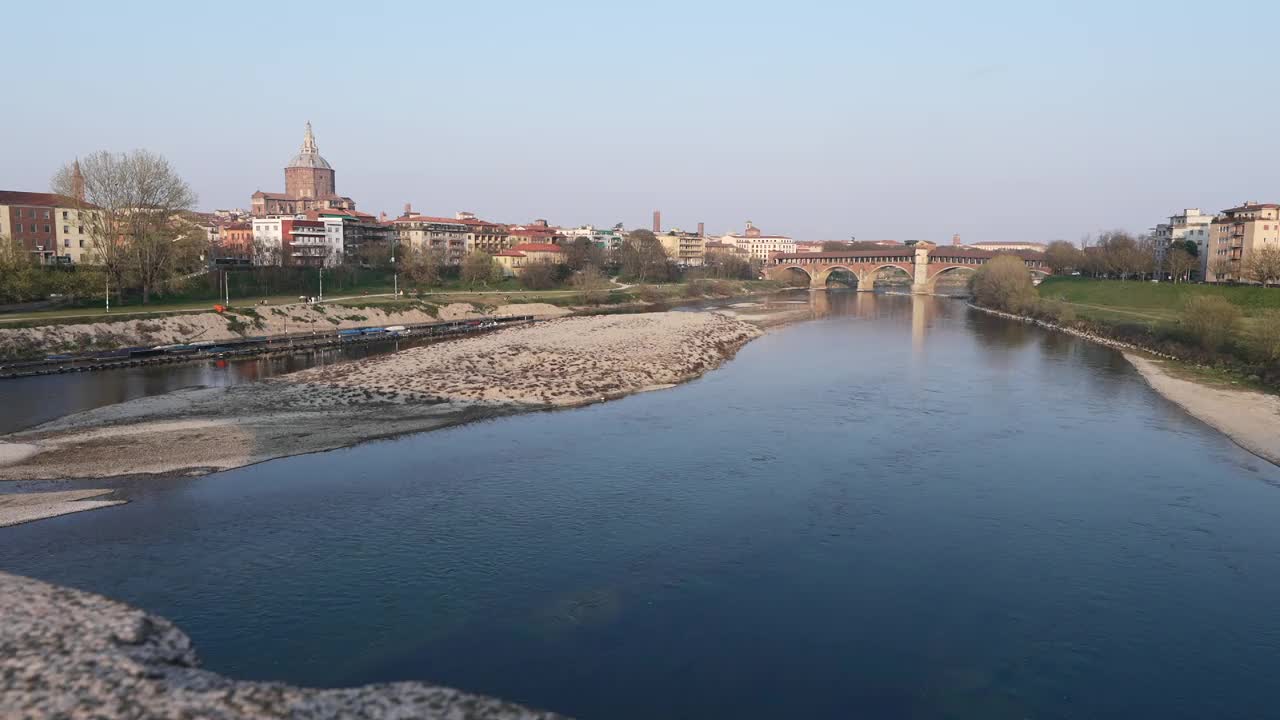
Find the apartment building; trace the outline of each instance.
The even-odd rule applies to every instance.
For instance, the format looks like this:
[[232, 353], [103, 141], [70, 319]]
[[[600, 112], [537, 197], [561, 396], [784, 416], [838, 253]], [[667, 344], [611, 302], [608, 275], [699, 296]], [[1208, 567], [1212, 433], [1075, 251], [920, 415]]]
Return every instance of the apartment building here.
[[[1211, 222], [1209, 233], [1209, 251], [1206, 258], [1205, 278], [1210, 281], [1229, 280], [1245, 280], [1245, 267], [1250, 254], [1265, 246], [1280, 246], [1280, 204], [1250, 202], [1225, 210]], [[1225, 260], [1230, 272], [1219, 273], [1220, 260]]]
[[73, 264], [96, 262], [90, 226], [94, 209], [70, 197], [55, 194], [15, 191], [0, 191], [0, 235], [17, 241], [42, 263], [56, 263]]
[[705, 264], [705, 249], [706, 241], [703, 236], [695, 232], [682, 232], [679, 228], [657, 234], [656, 237], [669, 258], [677, 264], [684, 267], [698, 267]]

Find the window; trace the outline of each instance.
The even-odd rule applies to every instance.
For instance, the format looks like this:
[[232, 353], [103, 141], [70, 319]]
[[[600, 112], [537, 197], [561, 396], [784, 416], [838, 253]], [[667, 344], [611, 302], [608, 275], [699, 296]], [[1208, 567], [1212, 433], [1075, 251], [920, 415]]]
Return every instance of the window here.
[[64, 248], [71, 248], [70, 239], [64, 239]]
[[22, 224], [18, 224], [16, 225], [15, 226], [15, 234], [22, 233], [23, 231], [23, 226]]
[[79, 234], [83, 234], [84, 230], [82, 225], [77, 227], [77, 233]]
[[43, 210], [43, 219], [51, 219], [51, 213], [49, 210], [45, 210], [44, 212]]
[[51, 232], [51, 226], [47, 224], [45, 224], [43, 230], [46, 234], [47, 233]]
[[65, 234], [69, 234], [70, 232], [69, 226], [64, 225], [63, 228], [63, 233]]
[[79, 243], [79, 247], [82, 248], [86, 247], [85, 240], [80, 238]]
[[68, 218], [68, 211], [63, 210], [65, 211], [62, 211], [62, 218], [65, 220], [69, 219]]

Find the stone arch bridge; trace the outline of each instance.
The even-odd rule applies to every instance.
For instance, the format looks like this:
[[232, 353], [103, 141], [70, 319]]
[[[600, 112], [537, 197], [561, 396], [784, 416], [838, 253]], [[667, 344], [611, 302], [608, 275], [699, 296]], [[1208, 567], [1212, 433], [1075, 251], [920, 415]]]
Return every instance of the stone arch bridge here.
[[810, 289], [825, 289], [832, 274], [838, 271], [849, 273], [856, 281], [856, 290], [871, 291], [879, 271], [895, 267], [903, 271], [912, 279], [912, 293], [933, 293], [938, 278], [948, 274], [973, 271], [997, 255], [1013, 255], [1021, 258], [1037, 282], [1051, 273], [1040, 252], [995, 252], [959, 247], [936, 246], [931, 243], [916, 241], [899, 246], [887, 246], [882, 249], [811, 253], [780, 254], [772, 257], [765, 270], [766, 277], [775, 280], [794, 280], [801, 273], [808, 278]]

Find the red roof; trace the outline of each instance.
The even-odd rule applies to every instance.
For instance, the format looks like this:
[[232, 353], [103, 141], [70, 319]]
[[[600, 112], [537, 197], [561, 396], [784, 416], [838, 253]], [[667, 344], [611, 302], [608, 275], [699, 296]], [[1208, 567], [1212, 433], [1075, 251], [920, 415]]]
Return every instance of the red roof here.
[[86, 203], [81, 203], [71, 197], [50, 193], [41, 193], [17, 191], [0, 191], [0, 205], [16, 205], [50, 207], [63, 207], [74, 208], [82, 206], [89, 208], [96, 208], [96, 206]]
[[512, 257], [525, 257], [524, 253], [513, 250], [505, 250], [495, 254], [495, 256]]
[[553, 244], [545, 243], [526, 243], [515, 246], [509, 250], [520, 252], [553, 252], [558, 253], [564, 251], [561, 247]]

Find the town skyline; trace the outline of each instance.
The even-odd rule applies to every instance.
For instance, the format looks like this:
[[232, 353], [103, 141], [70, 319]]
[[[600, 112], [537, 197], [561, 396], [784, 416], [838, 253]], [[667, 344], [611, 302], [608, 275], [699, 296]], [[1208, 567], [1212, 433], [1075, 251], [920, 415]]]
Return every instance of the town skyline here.
[[[77, 86], [77, 112], [53, 85], [33, 87], [22, 113], [13, 113], [4, 186], [46, 191], [53, 171], [76, 156], [144, 147], [167, 157], [199, 194], [201, 209], [246, 206], [245, 191], [273, 189], [306, 120], [314, 124], [320, 145], [341, 173], [338, 183], [367, 210], [396, 215], [405, 202], [442, 216], [465, 209], [485, 218], [647, 228], [650, 211], [661, 208], [668, 226], [690, 229], [702, 221], [713, 234], [741, 229], [743, 221], [800, 239], [911, 238], [945, 241], [958, 232], [966, 242], [1067, 239], [1116, 228], [1143, 233], [1156, 219], [1190, 206], [1211, 212], [1272, 197], [1280, 151], [1267, 140], [1276, 100], [1264, 94], [1252, 113], [1154, 112], [1184, 96], [1202, 103], [1213, 86], [1271, 62], [1263, 46], [1242, 45], [1230, 60], [1203, 53], [1148, 59], [1137, 35], [1175, 38], [1189, 18], [1176, 4], [1157, 14], [1096, 4], [1024, 11], [994, 3], [961, 11], [944, 7], [856, 9], [797, 4], [786, 11], [709, 5], [683, 10], [662, 3], [647, 11], [504, 7], [496, 20], [484, 9], [382, 6], [331, 19], [360, 24], [352, 41], [324, 46], [317, 62], [299, 64], [284, 46], [267, 47], [264, 29], [296, 26], [297, 7], [259, 8], [233, 3], [218, 11], [192, 10], [178, 35], [174, 18], [145, 4], [114, 12], [75, 3], [67, 31], [88, 38], [76, 60], [50, 55], [48, 72], [71, 74], [95, 56], [93, 73], [118, 81]], [[187, 88], [193, 104], [161, 102], [148, 83]], [[1269, 12], [1261, 3], [1234, 2], [1215, 8], [1213, 15]], [[433, 32], [430, 53], [416, 52], [417, 31], [453, 27], [469, 32]], [[1013, 37], [991, 19], [1012, 12], [1027, 21]], [[18, 34], [11, 48], [17, 57], [34, 57], [33, 39]], [[208, 45], [218, 62], [183, 52], [190, 45]], [[134, 32], [150, 42], [124, 46], [107, 41]], [[332, 66], [331, 79], [279, 82], [320, 71]], [[254, 23], [228, 25], [214, 20], [244, 15]], [[479, 27], [485, 53], [469, 45]], [[16, 11], [19, 20], [41, 12], [27, 6]], [[1214, 157], [1213, 173], [1198, 164]]]

